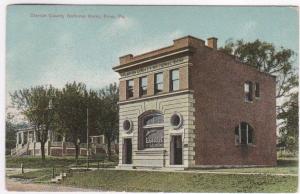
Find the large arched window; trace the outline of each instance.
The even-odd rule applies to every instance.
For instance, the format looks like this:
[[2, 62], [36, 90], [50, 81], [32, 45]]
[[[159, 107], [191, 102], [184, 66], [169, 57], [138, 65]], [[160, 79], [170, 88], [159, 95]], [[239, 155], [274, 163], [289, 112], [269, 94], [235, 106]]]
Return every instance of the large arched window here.
[[237, 145], [239, 144], [243, 145], [252, 144], [254, 143], [254, 134], [253, 129], [249, 124], [245, 122], [241, 122], [238, 126], [235, 127], [235, 142]]
[[139, 117], [139, 135], [138, 133], [139, 143], [139, 149], [152, 148], [162, 148], [164, 144], [164, 118], [162, 114], [160, 112], [156, 111], [148, 111], [144, 113]]

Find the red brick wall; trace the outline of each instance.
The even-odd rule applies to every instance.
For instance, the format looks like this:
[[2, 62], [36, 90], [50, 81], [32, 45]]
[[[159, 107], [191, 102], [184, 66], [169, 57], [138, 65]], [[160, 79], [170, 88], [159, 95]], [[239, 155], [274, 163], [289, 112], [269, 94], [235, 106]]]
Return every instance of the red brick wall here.
[[53, 156], [62, 156], [62, 149], [60, 148], [50, 148], [50, 155]]
[[139, 77], [133, 79], [134, 83], [134, 93], [133, 91], [134, 98], [139, 98], [139, 86], [140, 88], [139, 83]]
[[65, 150], [65, 155], [71, 156], [75, 156], [76, 154], [76, 149], [74, 148], [70, 148], [72, 149], [68, 148], [66, 149]]
[[[195, 161], [196, 165], [276, 165], [276, 128], [275, 97], [275, 78], [271, 77], [259, 72], [254, 68], [241, 64], [235, 62], [232, 57], [206, 47], [199, 47], [193, 57], [192, 61], [193, 65], [190, 72], [190, 79], [191, 87], [194, 91], [195, 105], [195, 137]], [[255, 146], [236, 146], [234, 129], [242, 120], [248, 123], [254, 128], [255, 142]], [[260, 99], [253, 99], [253, 103], [246, 103], [244, 100], [244, 82], [248, 80], [254, 82], [259, 82], [260, 86]]]
[[104, 149], [102, 148], [96, 148], [96, 153], [106, 153]]
[[179, 79], [180, 79], [179, 83], [180, 87], [179, 86], [180, 90], [188, 89], [189, 88], [188, 77], [188, 72], [189, 66], [184, 66], [186, 67], [181, 67], [179, 70]]
[[151, 96], [154, 95], [154, 73], [151, 73], [147, 75], [147, 96]]
[[126, 80], [123, 80], [119, 82], [119, 101], [123, 101], [126, 100]]

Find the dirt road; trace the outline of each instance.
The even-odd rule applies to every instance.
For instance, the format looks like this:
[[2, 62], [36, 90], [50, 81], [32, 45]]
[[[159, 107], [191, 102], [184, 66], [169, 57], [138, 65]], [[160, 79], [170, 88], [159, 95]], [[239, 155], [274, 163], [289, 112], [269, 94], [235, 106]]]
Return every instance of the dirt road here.
[[53, 192], [72, 192], [76, 191], [87, 192], [91, 192], [100, 191], [98, 190], [86, 189], [71, 187], [62, 186], [54, 184], [40, 184], [28, 183], [24, 183], [18, 182], [8, 178], [6, 178], [6, 189], [9, 191], [34, 191]]

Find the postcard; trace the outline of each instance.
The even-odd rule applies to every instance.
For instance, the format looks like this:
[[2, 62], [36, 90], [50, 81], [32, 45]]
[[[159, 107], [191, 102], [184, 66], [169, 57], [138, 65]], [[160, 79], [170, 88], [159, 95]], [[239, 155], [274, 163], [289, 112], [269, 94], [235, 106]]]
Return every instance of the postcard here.
[[219, 5], [175, 5], [58, 4], [13, 3], [6, 5], [5, 34], [5, 157], [4, 179], [6, 191], [51, 192], [184, 192], [203, 193], [298, 192], [298, 147], [299, 141], [298, 108], [299, 20], [298, 4], [291, 6]]

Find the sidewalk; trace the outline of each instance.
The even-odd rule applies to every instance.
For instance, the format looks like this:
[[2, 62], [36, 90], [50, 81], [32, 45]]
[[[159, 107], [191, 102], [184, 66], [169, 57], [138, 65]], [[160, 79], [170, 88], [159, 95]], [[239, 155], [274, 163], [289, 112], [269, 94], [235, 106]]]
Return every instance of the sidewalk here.
[[[7, 176], [11, 175], [20, 174], [21, 174], [21, 168], [6, 168], [5, 171]], [[29, 172], [40, 170], [41, 169], [24, 169], [24, 173]]]
[[[201, 170], [195, 169], [197, 170], [180, 170], [162, 169], [141, 169], [119, 168], [100, 168], [98, 169], [100, 170], [116, 170], [135, 171], [145, 171], [165, 172], [184, 173], [189, 173], [208, 174], [218, 174], [237, 175], [260, 175], [279, 176], [292, 176], [297, 177], [298, 175], [299, 174], [277, 173], [262, 173], [252, 172], [254, 173], [248, 172], [235, 172], [219, 171]], [[72, 168], [72, 170], [77, 170], [75, 169], [84, 170], [88, 168], [86, 168]], [[92, 171], [97, 170], [98, 168], [90, 168], [88, 169]]]

